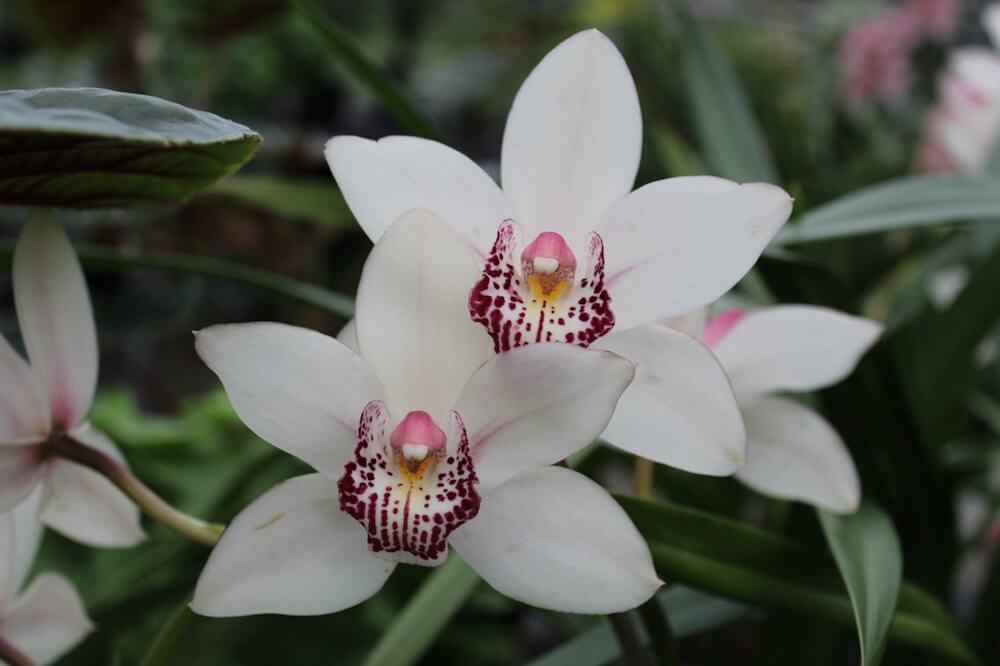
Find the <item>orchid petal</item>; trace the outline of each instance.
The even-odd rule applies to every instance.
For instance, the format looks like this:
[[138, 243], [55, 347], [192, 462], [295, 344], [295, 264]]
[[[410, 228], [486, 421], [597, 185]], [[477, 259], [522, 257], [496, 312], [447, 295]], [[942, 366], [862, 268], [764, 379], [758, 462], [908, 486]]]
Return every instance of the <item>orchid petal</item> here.
[[59, 575], [47, 573], [38, 576], [20, 599], [11, 607], [0, 625], [0, 634], [16, 648], [39, 664], [50, 663], [58, 659], [78, 644], [94, 627], [89, 618], [77, 591], [67, 579]]
[[0, 443], [0, 513], [8, 511], [22, 503], [44, 478], [46, 466], [43, 460], [42, 441], [24, 443]]
[[874, 321], [848, 315], [831, 309], [804, 305], [781, 305], [749, 312], [713, 346], [713, 351], [724, 367], [740, 400], [774, 391], [807, 391], [835, 384], [851, 373], [861, 357], [874, 343], [880, 334], [881, 326]]
[[253, 432], [274, 446], [301, 459], [319, 471], [334, 478], [338, 477], [354, 449], [358, 419], [367, 401], [383, 398], [383, 389], [363, 359], [333, 338], [308, 329], [275, 323], [249, 323], [211, 326], [196, 333], [196, 349], [203, 361], [219, 376], [238, 415]]
[[513, 599], [542, 608], [563, 612], [603, 614], [629, 610], [648, 600], [662, 583], [656, 577], [648, 547], [628, 516], [602, 487], [582, 475], [564, 468], [548, 467], [518, 475], [484, 498], [479, 515], [454, 533], [451, 542], [461, 556], [494, 588]]
[[234, 519], [213, 551], [198, 582], [191, 607], [198, 614], [214, 617], [225, 617], [272, 613], [288, 615], [317, 615], [335, 612], [361, 603], [380, 589], [396, 565], [369, 554], [365, 530], [339, 508], [336, 483], [322, 475], [312, 474], [293, 478], [280, 484], [257, 499]]
[[[478, 278], [477, 262], [466, 244], [441, 221], [425, 210], [413, 210], [399, 219], [374, 247], [365, 265], [358, 290], [356, 309], [356, 326], [359, 351], [385, 386], [391, 412], [398, 414], [420, 409], [429, 412], [437, 422], [444, 423], [462, 388], [474, 370], [491, 356], [490, 339], [483, 329], [470, 319], [467, 308], [469, 293]], [[379, 396], [366, 395], [366, 401]]]
[[[39, 486], [28, 498], [7, 514], [12, 522], [14, 547], [12, 561], [13, 576], [8, 590], [10, 598], [14, 597], [25, 581], [28, 573], [32, 566], [40, 544], [44, 530], [39, 515], [43, 493]], [[3, 606], [3, 596], [0, 592], [0, 606]]]
[[982, 22], [985, 29], [991, 40], [996, 48], [1000, 49], [1000, 5], [994, 4], [989, 4], [982, 10]]
[[456, 406], [468, 429], [481, 494], [485, 494], [520, 472], [556, 463], [593, 442], [609, 422], [619, 397], [631, 381], [635, 371], [633, 364], [618, 355], [557, 343], [542, 343], [518, 348], [496, 356], [476, 371], [463, 391]]
[[45, 437], [51, 428], [49, 409], [46, 397], [40, 389], [37, 376], [25, 361], [10, 345], [4, 337], [0, 334], [0, 376], [3, 380], [0, 384], [0, 442], [32, 436]]
[[395, 220], [413, 208], [428, 208], [459, 233], [483, 256], [490, 246], [498, 224], [504, 219], [514, 216], [506, 197], [489, 175], [463, 154], [441, 143], [410, 136], [391, 136], [374, 141], [354, 136], [338, 136], [328, 141], [325, 152], [329, 166], [348, 204], [362, 228], [373, 242], [377, 242]]
[[343, 327], [337, 335], [336, 338], [339, 342], [356, 354], [358, 353], [358, 346], [355, 320], [351, 319]]
[[567, 39], [548, 53], [525, 80], [514, 100], [504, 132], [501, 164], [503, 189], [522, 216], [518, 219], [531, 239], [546, 229], [564, 234], [571, 247], [584, 247], [586, 234], [594, 230], [600, 215], [631, 191], [640, 160], [642, 136], [642, 120], [636, 89], [627, 65], [614, 44], [598, 30], [586, 30]]
[[852, 458], [837, 432], [820, 416], [811, 409], [789, 400], [773, 397], [766, 397], [742, 406], [748, 434], [748, 462], [736, 474], [737, 478], [762, 494], [785, 499], [798, 500], [838, 513], [850, 513], [856, 510], [860, 501], [860, 483]]
[[22, 232], [15, 249], [12, 271], [17, 315], [32, 369], [38, 374], [47, 394], [52, 422], [69, 430], [80, 422], [89, 410], [96, 387], [98, 367], [98, 350], [95, 325], [86, 283], [78, 261], [64, 231], [49, 213], [39, 213], [34, 215]]
[[709, 350], [692, 338], [662, 326], [648, 325], [613, 333], [597, 341], [594, 346], [616, 352], [637, 364], [636, 378], [622, 397], [603, 438], [622, 449], [663, 464], [701, 474], [720, 476], [732, 474], [743, 463], [746, 449], [746, 435], [735, 398], [724, 370]]
[[792, 200], [781, 188], [763, 183], [742, 184], [707, 176], [669, 178], [648, 184], [631, 193], [603, 217], [596, 230], [604, 240], [607, 261], [606, 272], [618, 329], [624, 329], [685, 313], [708, 304], [724, 294], [750, 270], [765, 247], [785, 222], [791, 212]]

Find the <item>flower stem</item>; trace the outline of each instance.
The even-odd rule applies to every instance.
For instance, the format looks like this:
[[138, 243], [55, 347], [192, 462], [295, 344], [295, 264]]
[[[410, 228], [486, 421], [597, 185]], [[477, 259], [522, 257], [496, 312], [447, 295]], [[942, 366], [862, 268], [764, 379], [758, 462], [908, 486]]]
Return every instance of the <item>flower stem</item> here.
[[634, 462], [634, 490], [636, 495], [641, 498], [651, 498], [653, 491], [654, 483], [655, 463], [648, 459], [637, 456]]
[[610, 614], [608, 616], [624, 655], [625, 662], [631, 666], [649, 666], [650, 662], [644, 649], [631, 615], [627, 612]]
[[225, 529], [224, 525], [209, 523], [182, 513], [162, 499], [144, 484], [125, 466], [104, 453], [75, 440], [71, 436], [64, 435], [50, 440], [50, 451], [54, 454], [98, 472], [114, 484], [133, 501], [148, 515], [169, 529], [190, 540], [206, 546], [214, 546]]
[[11, 666], [36, 666], [36, 663], [29, 657], [9, 642], [0, 636], [0, 661]]

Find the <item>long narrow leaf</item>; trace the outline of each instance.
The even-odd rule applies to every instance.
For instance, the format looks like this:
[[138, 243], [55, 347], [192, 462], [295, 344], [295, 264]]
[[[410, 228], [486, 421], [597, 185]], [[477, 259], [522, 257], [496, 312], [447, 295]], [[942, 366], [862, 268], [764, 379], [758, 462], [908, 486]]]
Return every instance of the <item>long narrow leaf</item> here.
[[895, 610], [902, 576], [902, 558], [899, 542], [890, 519], [880, 509], [869, 503], [864, 503], [855, 514], [842, 516], [819, 510], [818, 515], [829, 546], [842, 575], [850, 597], [858, 628], [863, 666], [877, 666], [888, 641], [888, 633]]

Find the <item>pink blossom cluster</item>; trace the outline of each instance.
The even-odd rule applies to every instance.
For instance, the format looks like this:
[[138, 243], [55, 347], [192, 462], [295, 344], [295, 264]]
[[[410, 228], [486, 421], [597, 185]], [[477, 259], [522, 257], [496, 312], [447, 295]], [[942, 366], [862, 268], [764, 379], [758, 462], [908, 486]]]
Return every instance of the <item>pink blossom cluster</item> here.
[[957, 26], [960, 6], [959, 0], [907, 0], [901, 4], [887, 8], [880, 13], [855, 25], [843, 38], [840, 47], [841, 94], [845, 105], [856, 110], [871, 102], [899, 104], [904, 98], [911, 84], [911, 54], [921, 43], [928, 40], [940, 42], [948, 41], [953, 35]]

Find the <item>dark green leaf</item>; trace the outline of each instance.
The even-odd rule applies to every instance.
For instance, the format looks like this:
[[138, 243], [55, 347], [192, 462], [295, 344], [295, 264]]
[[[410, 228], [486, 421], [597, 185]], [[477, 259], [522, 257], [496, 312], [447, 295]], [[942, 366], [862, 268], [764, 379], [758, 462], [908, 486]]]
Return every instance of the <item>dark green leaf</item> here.
[[895, 610], [902, 574], [902, 556], [898, 539], [891, 521], [881, 510], [869, 503], [863, 503], [856, 513], [842, 516], [819, 510], [818, 515], [829, 546], [846, 585], [854, 611], [859, 634], [863, 666], [874, 666], [879, 663], [888, 639], [888, 632]]
[[801, 216], [796, 223], [785, 228], [774, 241], [775, 245], [811, 242], [890, 231], [896, 229], [933, 226], [956, 222], [1000, 219], [1000, 178], [993, 176], [950, 176], [917, 176], [898, 179], [859, 190], [816, 208]]
[[235, 171], [251, 157], [261, 137], [247, 128], [209, 113], [194, 110], [154, 97], [93, 88], [45, 89], [0, 92], [0, 204], [87, 208], [128, 206], [179, 201]]
[[674, 0], [675, 13], [680, 24], [677, 34], [683, 49], [683, 72], [699, 142], [708, 161], [717, 175], [741, 182], [756, 181], [779, 182], [778, 173], [741, 85], [725, 55], [713, 39], [693, 16], [685, 0]]
[[[854, 616], [849, 598], [836, 566], [827, 553], [760, 529], [704, 512], [667, 503], [658, 503], [625, 496], [617, 497], [648, 541], [659, 573], [667, 579], [693, 586], [707, 592], [757, 606], [798, 612], [846, 624], [853, 623]], [[943, 609], [932, 599], [918, 589], [904, 583], [890, 633], [892, 638], [965, 663], [976, 663], [976, 658], [965, 644]]]

